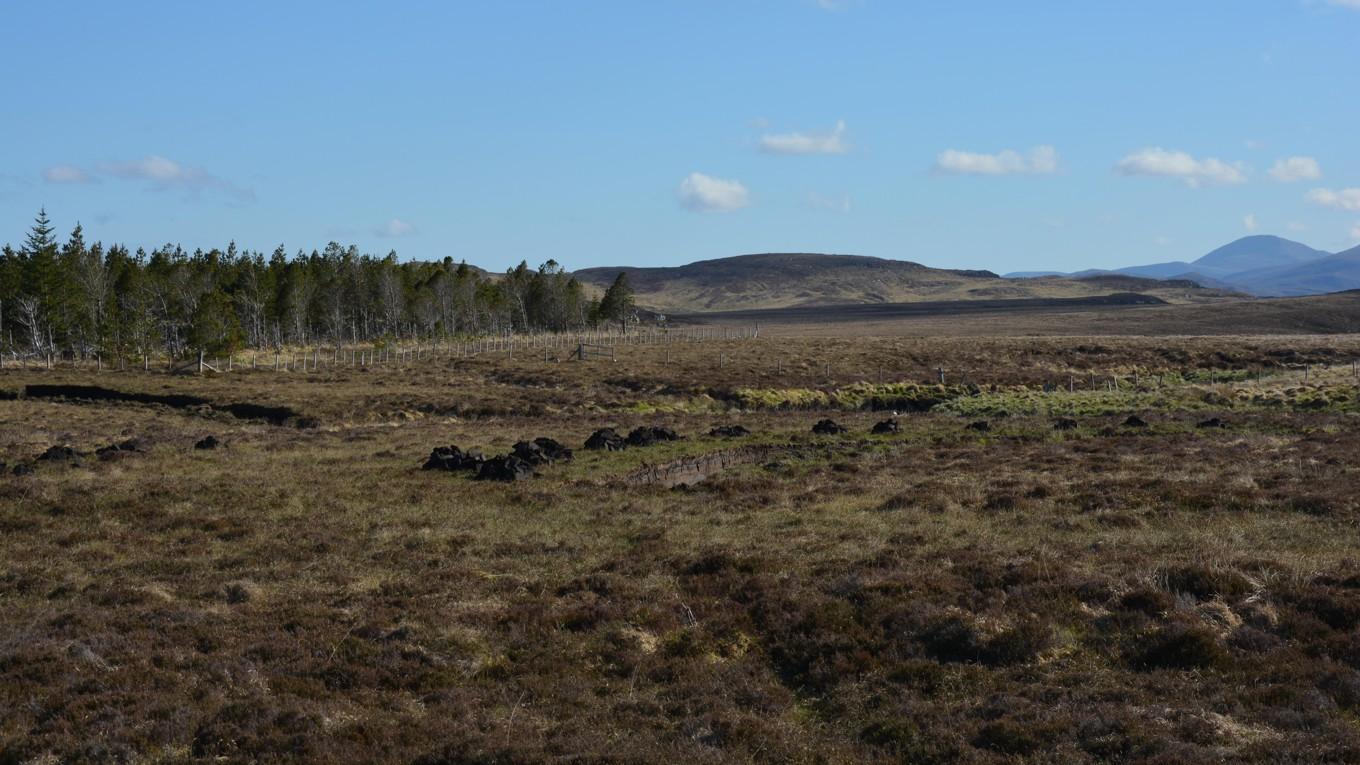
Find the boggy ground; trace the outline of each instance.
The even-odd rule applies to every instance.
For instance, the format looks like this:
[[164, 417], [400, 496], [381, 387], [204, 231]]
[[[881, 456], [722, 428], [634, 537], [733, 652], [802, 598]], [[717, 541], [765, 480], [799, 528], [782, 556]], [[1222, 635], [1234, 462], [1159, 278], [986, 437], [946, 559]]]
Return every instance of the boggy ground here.
[[[674, 364], [539, 366], [546, 382], [527, 382], [530, 367], [488, 359], [460, 367], [199, 378], [4, 371], [0, 390], [56, 381], [292, 407], [318, 421], [300, 429], [203, 407], [17, 398], [0, 407], [0, 720], [0, 762], [374, 761], [389, 762], [1348, 762], [1360, 762], [1360, 571], [1355, 544], [1359, 453], [1346, 338], [1300, 343], [1239, 339], [1232, 352], [1292, 351], [1319, 365], [1306, 396], [1295, 378], [1262, 383], [1281, 398], [1242, 396], [1255, 382], [1181, 383], [1165, 392], [1026, 393], [1054, 404], [1001, 417], [994, 398], [1021, 392], [972, 390], [929, 411], [901, 417], [899, 434], [869, 436], [882, 411], [748, 409], [695, 391], [705, 370]], [[576, 458], [512, 485], [475, 482], [465, 475], [418, 469], [433, 446], [452, 443], [497, 453], [536, 435], [577, 446]], [[737, 446], [791, 445], [769, 463], [740, 465], [691, 487], [629, 486], [622, 478], [641, 466]], [[1179, 366], [1210, 369], [1225, 343], [1189, 339], [1101, 343], [1107, 367], [1142, 368], [1154, 353], [1174, 352]], [[666, 424], [686, 440], [609, 454], [578, 449], [594, 428]], [[1065, 368], [1087, 341], [1009, 341], [980, 348], [1048, 371]], [[68, 443], [83, 452], [136, 437], [139, 450], [31, 462], [51, 446]], [[770, 387], [725, 365], [712, 387]], [[828, 415], [849, 429], [845, 435], [812, 436], [811, 424]], [[872, 340], [844, 341], [846, 354], [887, 355]], [[713, 425], [745, 424], [749, 437], [708, 437]], [[217, 450], [192, 448], [209, 433], [223, 442]], [[1054, 428], [1064, 411], [1077, 427]]]

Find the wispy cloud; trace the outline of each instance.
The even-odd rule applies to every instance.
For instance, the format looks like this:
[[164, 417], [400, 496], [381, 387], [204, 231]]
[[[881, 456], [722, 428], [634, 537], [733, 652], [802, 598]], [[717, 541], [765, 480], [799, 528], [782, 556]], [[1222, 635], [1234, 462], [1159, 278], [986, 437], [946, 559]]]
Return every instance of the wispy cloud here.
[[803, 133], [799, 132], [765, 135], [759, 139], [759, 148], [767, 153], [792, 155], [827, 154], [845, 154], [851, 149], [845, 140], [846, 124], [843, 120], [837, 122], [832, 131], [821, 133]]
[[1269, 175], [1279, 182], [1290, 183], [1305, 180], [1316, 180], [1322, 176], [1319, 164], [1315, 158], [1304, 156], [1293, 156], [1276, 161], [1269, 171]]
[[1259, 223], [1257, 217], [1253, 214], [1248, 214], [1243, 217], [1244, 228], [1250, 233], [1256, 232], [1259, 228]]
[[1010, 149], [993, 154], [979, 153], [948, 149], [938, 155], [934, 168], [936, 172], [948, 174], [983, 175], [997, 176], [1006, 175], [1045, 175], [1055, 173], [1058, 168], [1059, 158], [1056, 149], [1051, 146], [1041, 146], [1031, 149], [1026, 155]]
[[1329, 5], [1360, 10], [1360, 0], [1324, 0]]
[[1358, 222], [1350, 229], [1350, 235], [1353, 240], [1360, 241], [1360, 222]]
[[195, 196], [207, 191], [219, 193], [235, 200], [245, 202], [254, 201], [255, 195], [252, 189], [239, 186], [227, 180], [212, 174], [202, 167], [185, 165], [158, 155], [149, 155], [141, 160], [105, 162], [98, 165], [96, 170], [99, 174], [118, 179], [146, 181], [149, 189], [156, 191], [178, 190]]
[[1116, 172], [1128, 176], [1160, 176], [1180, 179], [1188, 186], [1195, 188], [1206, 185], [1228, 185], [1244, 183], [1247, 179], [1246, 168], [1240, 163], [1230, 163], [1214, 158], [1198, 159], [1185, 152], [1153, 147], [1125, 156], [1116, 166]]
[[416, 227], [410, 222], [395, 217], [373, 230], [375, 235], [382, 238], [397, 238], [415, 234], [417, 231]]
[[1324, 188], [1318, 188], [1310, 191], [1306, 196], [1307, 201], [1319, 206], [1350, 211], [1360, 211], [1360, 188], [1345, 188], [1336, 190]]
[[716, 178], [700, 173], [694, 172], [681, 181], [678, 193], [680, 204], [687, 209], [694, 212], [730, 212], [749, 206], [750, 202], [750, 195], [748, 190], [740, 181]]
[[59, 164], [43, 169], [42, 174], [43, 179], [50, 183], [83, 184], [95, 182], [95, 178], [83, 169], [69, 164]]

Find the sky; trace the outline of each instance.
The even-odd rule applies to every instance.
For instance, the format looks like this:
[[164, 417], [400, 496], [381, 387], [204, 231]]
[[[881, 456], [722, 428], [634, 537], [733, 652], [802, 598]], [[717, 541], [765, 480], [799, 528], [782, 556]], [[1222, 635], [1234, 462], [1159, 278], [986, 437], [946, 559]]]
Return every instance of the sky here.
[[79, 221], [89, 241], [157, 246], [319, 249], [332, 240], [404, 259], [453, 258], [496, 270], [555, 259], [569, 269], [613, 265], [670, 265], [753, 252], [834, 252], [893, 258], [952, 268], [1066, 270], [1192, 259], [1243, 235], [1276, 234], [1333, 252], [1360, 244], [1360, 0], [927, 1], [883, 0], [449, 0], [445, 2], [70, 2], [10, 3], [0, 35], [0, 240], [18, 244], [41, 206], [64, 234]]

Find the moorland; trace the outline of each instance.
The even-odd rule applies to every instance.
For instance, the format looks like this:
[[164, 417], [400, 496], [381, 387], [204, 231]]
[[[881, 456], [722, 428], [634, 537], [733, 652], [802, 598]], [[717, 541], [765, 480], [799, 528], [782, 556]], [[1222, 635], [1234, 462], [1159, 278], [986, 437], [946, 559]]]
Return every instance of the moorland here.
[[[1042, 333], [982, 334], [1007, 317], [944, 317], [957, 336], [917, 324], [765, 325], [755, 339], [618, 346], [613, 360], [494, 352], [277, 371], [238, 363], [231, 373], [4, 367], [0, 411], [0, 762], [372, 761], [377, 762], [1360, 762], [1360, 567], [1355, 556], [1360, 336], [1288, 333], [1139, 336], [1134, 317], [1166, 307], [1113, 308], [1127, 332], [1081, 334], [1072, 314], [1051, 313]], [[470, 468], [424, 469], [439, 446], [500, 456], [537, 437], [568, 447], [511, 481], [479, 480]], [[602, 430], [676, 433], [678, 441], [642, 437], [618, 451], [584, 448]]]

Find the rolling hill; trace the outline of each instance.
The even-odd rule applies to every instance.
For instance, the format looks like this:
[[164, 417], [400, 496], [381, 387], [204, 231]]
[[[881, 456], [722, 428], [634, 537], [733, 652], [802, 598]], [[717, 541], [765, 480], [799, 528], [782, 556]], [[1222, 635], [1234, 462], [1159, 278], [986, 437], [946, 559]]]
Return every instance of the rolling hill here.
[[628, 273], [639, 306], [662, 312], [678, 313], [953, 300], [989, 300], [1092, 297], [1119, 292], [1135, 292], [1153, 295], [1169, 302], [1221, 297], [1221, 291], [1204, 289], [1189, 281], [1164, 282], [1123, 275], [1095, 275], [1087, 279], [1040, 277], [1021, 280], [1005, 279], [990, 271], [939, 269], [912, 262], [861, 256], [802, 253], [765, 253], [702, 261], [676, 267], [633, 267], [593, 268], [576, 271], [573, 275], [591, 289], [605, 290], [621, 271]]

